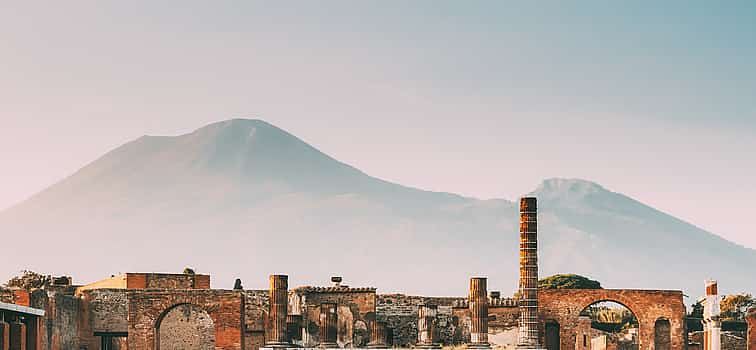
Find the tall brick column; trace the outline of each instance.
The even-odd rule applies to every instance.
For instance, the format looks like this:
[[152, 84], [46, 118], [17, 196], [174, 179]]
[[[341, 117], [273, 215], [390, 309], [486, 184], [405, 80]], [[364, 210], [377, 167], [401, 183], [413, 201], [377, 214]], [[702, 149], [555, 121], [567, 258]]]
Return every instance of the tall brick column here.
[[0, 321], [0, 350], [9, 350], [9, 344], [10, 326], [9, 324], [3, 321]]
[[381, 349], [387, 347], [386, 335], [386, 330], [387, 326], [386, 322], [378, 321], [376, 320], [371, 323], [371, 329], [370, 342], [367, 347], [372, 348]]
[[26, 343], [26, 325], [25, 325], [17, 320], [10, 323], [10, 334], [9, 336], [10, 340], [9, 345], [9, 350], [27, 350]]
[[435, 348], [440, 347], [434, 341], [434, 324], [437, 312], [437, 305], [426, 304], [424, 305], [420, 305], [418, 309], [418, 339], [417, 343], [418, 347], [429, 348]]
[[320, 322], [320, 342], [319, 346], [323, 348], [338, 348], [337, 339], [337, 327], [338, 321], [337, 304], [333, 303], [322, 303], [321, 305], [319, 318]]
[[746, 349], [751, 350], [756, 349], [756, 308], [752, 308], [748, 313], [746, 317], [747, 327], [747, 344]]
[[474, 277], [470, 279], [468, 302], [471, 318], [471, 341], [467, 348], [491, 348], [488, 339], [488, 308], [487, 285], [487, 279], [483, 277]]
[[541, 349], [539, 334], [538, 301], [538, 293], [537, 286], [538, 282], [537, 231], [537, 199], [533, 197], [523, 197], [520, 202], [520, 272], [519, 289], [520, 299], [519, 303], [520, 315], [518, 341], [517, 349]]
[[270, 303], [269, 316], [271, 324], [271, 335], [265, 346], [268, 347], [289, 347], [290, 345], [287, 339], [287, 326], [286, 322], [288, 306], [288, 275], [270, 275]]

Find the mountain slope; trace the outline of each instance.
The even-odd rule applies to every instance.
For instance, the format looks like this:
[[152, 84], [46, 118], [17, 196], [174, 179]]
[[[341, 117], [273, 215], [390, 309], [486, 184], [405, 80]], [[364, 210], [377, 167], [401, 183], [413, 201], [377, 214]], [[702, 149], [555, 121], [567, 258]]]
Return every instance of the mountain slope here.
[[[0, 278], [23, 268], [74, 274], [77, 279], [87, 281], [123, 271], [179, 270], [188, 265], [213, 274], [215, 287], [228, 287], [236, 276], [245, 279], [245, 285], [264, 287], [265, 275], [275, 272], [290, 273], [294, 284], [321, 283], [332, 274], [344, 274], [350, 283], [375, 285], [382, 289], [435, 294], [465, 294], [466, 279], [473, 274], [489, 275], [491, 287], [508, 292], [517, 288], [517, 206], [506, 200], [483, 201], [451, 194], [423, 191], [379, 180], [326, 155], [288, 133], [262, 121], [237, 119], [208, 125], [192, 133], [173, 137], [145, 136], [113, 150], [71, 176], [0, 215], [0, 232], [9, 232], [10, 244], [34, 248], [9, 252], [11, 264], [0, 265]], [[548, 179], [533, 194], [540, 198], [541, 273], [574, 272], [592, 276], [613, 287], [685, 288], [695, 295], [703, 279], [713, 276], [735, 289], [755, 290], [753, 274], [747, 266], [756, 266], [756, 253], [587, 181]]]

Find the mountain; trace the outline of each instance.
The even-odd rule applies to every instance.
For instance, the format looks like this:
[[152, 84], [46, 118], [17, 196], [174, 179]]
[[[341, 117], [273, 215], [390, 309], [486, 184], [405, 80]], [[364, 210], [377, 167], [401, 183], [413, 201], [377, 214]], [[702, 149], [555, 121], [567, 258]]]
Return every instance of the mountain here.
[[[10, 250], [3, 250], [7, 262], [0, 266], [0, 277], [9, 276], [24, 268], [74, 275], [78, 281], [90, 281], [125, 271], [179, 271], [187, 265], [213, 274], [214, 288], [229, 288], [237, 276], [243, 278], [246, 286], [264, 288], [267, 274], [288, 272], [293, 284], [323, 284], [330, 275], [343, 275], [351, 285], [373, 285], [382, 290], [444, 295], [465, 295], [468, 277], [481, 274], [489, 277], [490, 288], [510, 292], [517, 288], [518, 244], [517, 206], [509, 200], [480, 200], [447, 193], [423, 191], [376, 179], [321, 152], [292, 135], [263, 121], [235, 119], [209, 125], [188, 134], [177, 136], [145, 136], [113, 150], [66, 179], [0, 214], [0, 229]], [[571, 272], [590, 276], [608, 287], [685, 289], [689, 295], [698, 296], [704, 279], [715, 276], [728, 291], [756, 291], [756, 281], [752, 267], [756, 265], [756, 251], [739, 246], [631, 199], [584, 180], [548, 179], [531, 194], [539, 198], [539, 227], [541, 274]]]

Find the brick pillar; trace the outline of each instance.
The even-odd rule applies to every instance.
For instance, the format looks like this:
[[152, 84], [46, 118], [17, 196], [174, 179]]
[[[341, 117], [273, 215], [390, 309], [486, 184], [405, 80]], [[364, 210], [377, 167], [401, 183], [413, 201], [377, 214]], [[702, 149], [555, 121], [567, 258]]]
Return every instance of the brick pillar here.
[[18, 321], [13, 321], [15, 322], [10, 323], [10, 333], [9, 350], [27, 350], [26, 343], [26, 325]]
[[287, 340], [287, 326], [286, 322], [288, 303], [288, 276], [284, 275], [270, 275], [270, 305], [269, 316], [271, 324], [271, 335], [265, 345], [267, 347], [289, 347], [290, 345]]
[[747, 344], [746, 349], [751, 350], [756, 349], [756, 308], [752, 308], [749, 312], [746, 317], [747, 327]]
[[378, 349], [387, 348], [387, 326], [386, 322], [378, 321], [376, 320], [371, 323], [371, 329], [370, 342], [368, 345], [369, 348], [374, 348]]
[[0, 350], [9, 350], [9, 344], [10, 326], [9, 324], [3, 321], [0, 321]]
[[538, 309], [538, 295], [537, 286], [538, 282], [537, 245], [537, 199], [533, 197], [521, 198], [520, 207], [520, 272], [519, 289], [520, 299], [519, 303], [520, 315], [518, 341], [517, 349], [543, 349], [540, 345]]
[[576, 332], [575, 347], [576, 350], [591, 350], [591, 337], [590, 333], [591, 327], [591, 318], [586, 316], [579, 316], [578, 321]]
[[471, 316], [471, 341], [467, 348], [491, 348], [488, 339], [488, 309], [487, 286], [487, 279], [483, 277], [472, 277], [470, 281], [468, 300], [469, 309]]
[[437, 305], [420, 305], [418, 309], [418, 339], [417, 344], [419, 347], [430, 348], [436, 348], [439, 346], [434, 341], [434, 323], [437, 312]]
[[333, 303], [322, 303], [320, 310], [320, 335], [319, 333], [320, 341], [319, 346], [323, 348], [338, 348], [337, 339], [337, 327], [338, 321], [337, 304]]

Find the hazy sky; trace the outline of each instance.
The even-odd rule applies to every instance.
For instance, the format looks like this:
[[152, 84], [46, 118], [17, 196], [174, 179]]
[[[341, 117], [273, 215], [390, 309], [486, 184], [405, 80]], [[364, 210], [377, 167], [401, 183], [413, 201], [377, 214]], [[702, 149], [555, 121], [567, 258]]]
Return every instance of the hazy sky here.
[[142, 135], [171, 135], [187, 132], [211, 122], [236, 117], [261, 118], [287, 130], [325, 152], [372, 175], [411, 186], [485, 198], [502, 197], [512, 199], [533, 189], [547, 177], [576, 177], [590, 179], [744, 245], [756, 248], [753, 219], [756, 190], [756, 1], [511, 2], [507, 1], [181, 1], [3, 2], [0, 7], [0, 208], [5, 208], [58, 181], [109, 150]]

